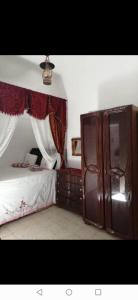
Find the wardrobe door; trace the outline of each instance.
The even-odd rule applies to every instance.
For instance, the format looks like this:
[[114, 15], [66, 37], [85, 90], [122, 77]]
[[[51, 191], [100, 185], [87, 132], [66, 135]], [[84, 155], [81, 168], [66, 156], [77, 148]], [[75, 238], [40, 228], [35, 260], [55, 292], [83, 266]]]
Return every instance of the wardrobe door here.
[[81, 126], [82, 148], [82, 171], [83, 175], [84, 195], [84, 219], [86, 223], [91, 223], [101, 228], [104, 226], [104, 221], [103, 198], [103, 168], [102, 161], [103, 163], [102, 154], [102, 113], [90, 113], [92, 114], [82, 115], [81, 118]]
[[105, 219], [107, 231], [114, 232], [125, 238], [133, 238], [132, 217], [132, 171], [131, 164], [132, 166], [131, 149], [131, 124], [131, 106], [127, 106], [116, 109], [110, 110], [104, 112], [103, 140], [104, 158], [104, 175], [105, 197]]

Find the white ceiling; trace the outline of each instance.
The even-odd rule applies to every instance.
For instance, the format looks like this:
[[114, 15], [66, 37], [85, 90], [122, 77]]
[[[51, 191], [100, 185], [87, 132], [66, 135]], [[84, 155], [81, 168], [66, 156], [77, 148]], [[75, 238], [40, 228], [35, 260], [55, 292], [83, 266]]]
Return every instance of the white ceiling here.
[[44, 55], [20, 55], [20, 57], [22, 57], [27, 60], [32, 62], [38, 64], [42, 61], [44, 61], [45, 57]]

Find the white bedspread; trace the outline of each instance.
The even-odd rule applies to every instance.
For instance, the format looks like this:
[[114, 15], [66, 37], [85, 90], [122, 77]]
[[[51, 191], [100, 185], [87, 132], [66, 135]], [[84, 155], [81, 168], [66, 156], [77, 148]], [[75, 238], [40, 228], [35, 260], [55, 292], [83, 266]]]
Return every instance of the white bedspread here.
[[56, 170], [49, 170], [37, 171], [33, 172], [28, 169], [15, 168], [11, 167], [6, 167], [4, 168], [0, 168], [0, 225], [5, 223], [36, 211], [49, 206], [56, 203], [56, 193], [55, 189], [56, 183]]

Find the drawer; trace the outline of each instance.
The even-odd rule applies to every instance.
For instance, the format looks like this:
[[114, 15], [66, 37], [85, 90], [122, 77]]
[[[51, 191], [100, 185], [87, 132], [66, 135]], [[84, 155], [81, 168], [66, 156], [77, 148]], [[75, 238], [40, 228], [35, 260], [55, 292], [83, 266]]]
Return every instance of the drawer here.
[[65, 189], [63, 189], [59, 187], [58, 189], [57, 187], [57, 192], [56, 190], [57, 195], [61, 195], [65, 197], [70, 197], [71, 193], [70, 189], [68, 189], [68, 190], [64, 188]]
[[71, 209], [71, 202], [70, 198], [66, 197], [62, 195], [57, 196], [59, 195], [57, 195], [56, 202], [57, 206], [64, 208], [68, 210], [69, 209]]
[[77, 177], [77, 183], [78, 185], [82, 185], [83, 183], [82, 177]]
[[67, 197], [73, 199], [78, 199], [82, 200], [83, 199], [83, 195], [82, 191], [77, 190], [75, 191], [57, 188], [57, 192], [56, 190], [57, 195], [61, 195], [65, 197]]
[[57, 180], [59, 181], [63, 181], [70, 182], [70, 174], [62, 173], [57, 173]]
[[79, 196], [83, 195], [83, 187], [79, 185], [75, 185], [71, 184], [70, 188], [71, 194], [73, 194], [77, 196]]
[[76, 184], [82, 184], [82, 177], [80, 176], [73, 175], [69, 173], [67, 173], [57, 172], [57, 181], [61, 181], [68, 182]]
[[81, 185], [83, 181], [81, 177], [78, 179], [78, 181]]
[[71, 176], [70, 178], [70, 182], [74, 184], [81, 184], [82, 182], [82, 180], [81, 176]]
[[77, 202], [83, 202], [83, 196], [82, 195], [80, 196], [76, 196], [78, 195], [71, 194], [70, 198], [72, 200], [70, 201]]
[[57, 186], [56, 184], [58, 190], [59, 189], [63, 189], [70, 190], [71, 185], [70, 182], [58, 181], [57, 182]]

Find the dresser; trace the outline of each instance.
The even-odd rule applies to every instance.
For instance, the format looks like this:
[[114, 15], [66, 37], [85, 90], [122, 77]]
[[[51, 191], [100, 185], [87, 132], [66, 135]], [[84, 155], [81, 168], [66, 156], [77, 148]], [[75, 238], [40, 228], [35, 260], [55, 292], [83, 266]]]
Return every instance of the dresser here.
[[56, 198], [57, 206], [61, 207], [65, 209], [69, 210], [82, 215], [83, 209], [83, 195], [82, 178], [82, 174], [80, 169], [70, 168], [65, 168], [67, 169], [62, 169], [57, 171], [57, 179], [56, 194]]
[[85, 222], [104, 229], [110, 233], [115, 234], [124, 239], [138, 239], [138, 108], [132, 105], [128, 105], [90, 113], [81, 116], [81, 128], [82, 150], [82, 174], [84, 185], [84, 209], [83, 214]]

